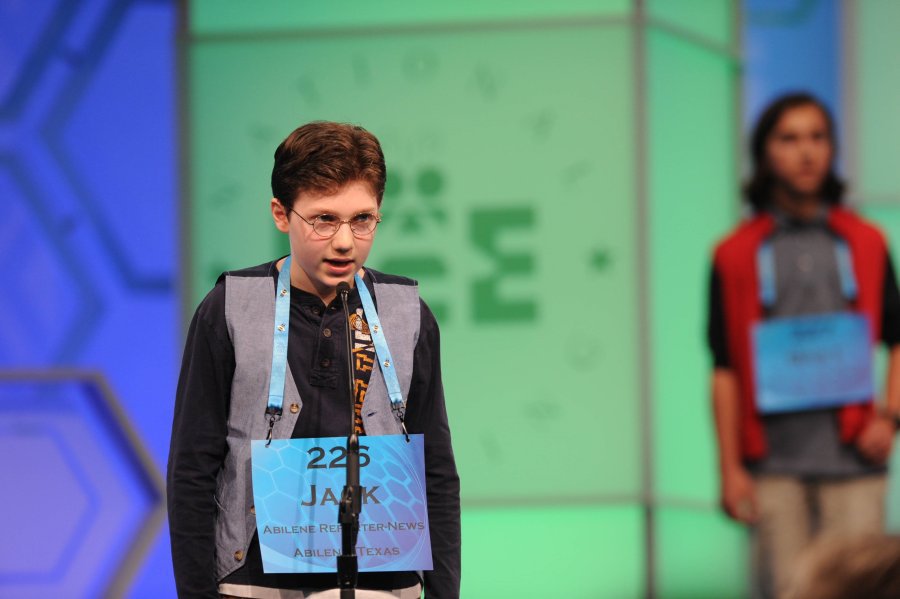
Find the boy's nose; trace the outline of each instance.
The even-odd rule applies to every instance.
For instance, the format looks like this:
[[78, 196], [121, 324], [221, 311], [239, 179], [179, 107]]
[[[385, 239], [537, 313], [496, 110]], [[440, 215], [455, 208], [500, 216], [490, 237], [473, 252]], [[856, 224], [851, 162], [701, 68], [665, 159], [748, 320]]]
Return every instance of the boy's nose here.
[[347, 250], [351, 249], [353, 247], [354, 237], [349, 224], [345, 222], [340, 224], [339, 228], [332, 238], [332, 244], [336, 249]]

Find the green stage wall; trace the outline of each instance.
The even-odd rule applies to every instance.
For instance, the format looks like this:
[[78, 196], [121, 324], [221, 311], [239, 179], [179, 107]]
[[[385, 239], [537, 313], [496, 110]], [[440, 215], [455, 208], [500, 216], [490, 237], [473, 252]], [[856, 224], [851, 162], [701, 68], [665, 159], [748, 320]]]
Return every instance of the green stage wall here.
[[274, 148], [296, 125], [319, 118], [360, 123], [382, 139], [389, 175], [372, 267], [414, 277], [441, 322], [444, 382], [462, 484], [464, 597], [641, 597], [652, 590], [664, 597], [739, 597], [745, 582], [742, 532], [718, 515], [712, 431], [707, 398], [708, 358], [702, 341], [709, 248], [736, 218], [738, 68], [736, 4], [721, 0], [587, 1], [429, 4], [416, 2], [248, 3], [196, 0], [188, 4], [188, 27], [184, 37], [186, 79], [188, 311], [192, 310], [223, 270], [258, 264], [288, 251], [270, 221], [268, 184]]
[[[843, 72], [843, 86], [847, 108], [845, 119], [845, 137], [847, 141], [844, 160], [848, 167], [851, 198], [864, 214], [879, 223], [890, 241], [895, 270], [900, 264], [900, 171], [897, 167], [897, 158], [900, 154], [900, 114], [897, 109], [897, 100], [900, 96], [900, 43], [896, 26], [900, 21], [900, 3], [889, 0], [867, 0], [863, 2], [846, 3], [844, 10], [846, 56]], [[888, 527], [895, 532], [900, 531], [900, 454], [895, 445], [892, 463], [887, 509]]]

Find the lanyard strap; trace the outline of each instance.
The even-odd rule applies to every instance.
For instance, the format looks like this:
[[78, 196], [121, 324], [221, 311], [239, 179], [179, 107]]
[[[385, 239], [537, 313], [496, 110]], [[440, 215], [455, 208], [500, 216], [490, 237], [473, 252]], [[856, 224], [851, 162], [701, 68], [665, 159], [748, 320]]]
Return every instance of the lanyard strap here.
[[[760, 247], [757, 253], [757, 267], [759, 275], [760, 301], [765, 308], [770, 308], [774, 306], [777, 295], [775, 275], [774, 252], [770, 241], [766, 241]], [[844, 239], [836, 238], [835, 243], [835, 254], [843, 297], [848, 301], [854, 301], [857, 297], [858, 289], [849, 249]]]
[[376, 353], [377, 360], [385, 381], [393, 410], [402, 421], [404, 417], [404, 405], [402, 393], [391, 354], [371, 295], [362, 278], [357, 273], [355, 280], [369, 327]]
[[849, 301], [853, 301], [857, 299], [858, 293], [857, 283], [848, 246], [843, 239], [838, 239], [836, 242], [835, 252], [839, 271], [842, 290], [845, 298]]
[[[269, 418], [267, 437], [267, 446], [271, 442], [274, 424], [282, 416], [287, 360], [287, 349], [289, 333], [290, 301], [290, 273], [291, 257], [287, 256], [279, 274], [275, 300], [275, 312], [272, 363], [267, 406], [265, 413]], [[394, 365], [373, 300], [365, 284], [357, 273], [355, 279], [376, 351], [376, 356], [387, 387], [392, 407], [400, 422], [404, 432], [406, 432], [404, 421], [405, 411], [402, 393]]]
[[267, 440], [271, 441], [272, 428], [276, 419], [280, 418], [282, 413], [287, 357], [287, 349], [289, 330], [290, 302], [290, 275], [291, 257], [287, 256], [283, 264], [278, 279], [275, 302], [275, 312], [272, 363], [266, 415], [271, 417]]

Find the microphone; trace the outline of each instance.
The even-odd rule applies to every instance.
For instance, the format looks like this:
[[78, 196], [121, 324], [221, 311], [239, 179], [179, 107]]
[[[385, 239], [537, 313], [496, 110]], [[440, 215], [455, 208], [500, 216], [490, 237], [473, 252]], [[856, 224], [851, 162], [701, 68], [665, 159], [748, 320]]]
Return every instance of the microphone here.
[[337, 294], [341, 299], [344, 316], [344, 326], [346, 333], [347, 384], [348, 394], [350, 406], [351, 426], [350, 431], [352, 436], [355, 429], [355, 404], [354, 387], [355, 371], [353, 367], [352, 356], [352, 331], [350, 326], [348, 296], [350, 291], [350, 286], [346, 281], [342, 281], [336, 285]]
[[355, 593], [358, 577], [358, 560], [355, 549], [359, 527], [359, 516], [361, 509], [361, 491], [359, 483], [359, 439], [355, 429], [356, 420], [355, 413], [354, 381], [355, 375], [352, 354], [352, 330], [350, 324], [348, 298], [351, 286], [345, 281], [341, 281], [336, 287], [337, 294], [341, 299], [343, 306], [344, 322], [346, 333], [346, 348], [348, 395], [350, 408], [350, 430], [347, 441], [346, 482], [342, 493], [339, 511], [339, 521], [342, 531], [342, 552], [337, 558], [337, 576], [341, 599], [355, 599]]

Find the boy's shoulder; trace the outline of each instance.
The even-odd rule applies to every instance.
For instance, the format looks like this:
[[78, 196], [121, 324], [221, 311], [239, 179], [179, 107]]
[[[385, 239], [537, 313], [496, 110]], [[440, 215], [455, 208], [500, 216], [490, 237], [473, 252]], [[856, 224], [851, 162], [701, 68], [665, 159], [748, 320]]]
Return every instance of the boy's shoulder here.
[[415, 280], [404, 276], [386, 273], [367, 267], [365, 269], [374, 283], [383, 284], [397, 285], [417, 287], [419, 283]]
[[225, 311], [227, 278], [233, 276], [246, 278], [257, 277], [262, 278], [267, 276], [271, 277], [276, 261], [266, 263], [246, 268], [222, 272], [218, 277], [215, 284], [199, 304], [196, 311], [199, 316], [210, 322], [219, 322], [224, 319]]
[[[216, 282], [216, 287], [224, 287], [227, 277], [256, 278], [275, 277], [277, 260], [273, 260], [261, 264], [245, 268], [225, 271], [220, 274]], [[387, 273], [366, 267], [366, 271], [374, 283], [383, 284], [417, 287], [419, 282], [414, 279], [400, 275]]]
[[216, 283], [218, 285], [224, 282], [227, 277], [241, 277], [245, 278], [262, 277], [270, 277], [274, 276], [275, 266], [278, 260], [274, 260], [257, 265], [240, 269], [224, 271], [219, 276]]
[[737, 263], [744, 264], [748, 260], [755, 260], [757, 248], [775, 227], [775, 221], [769, 213], [762, 213], [743, 220], [715, 244], [713, 252], [713, 260], [716, 265], [721, 268]]

